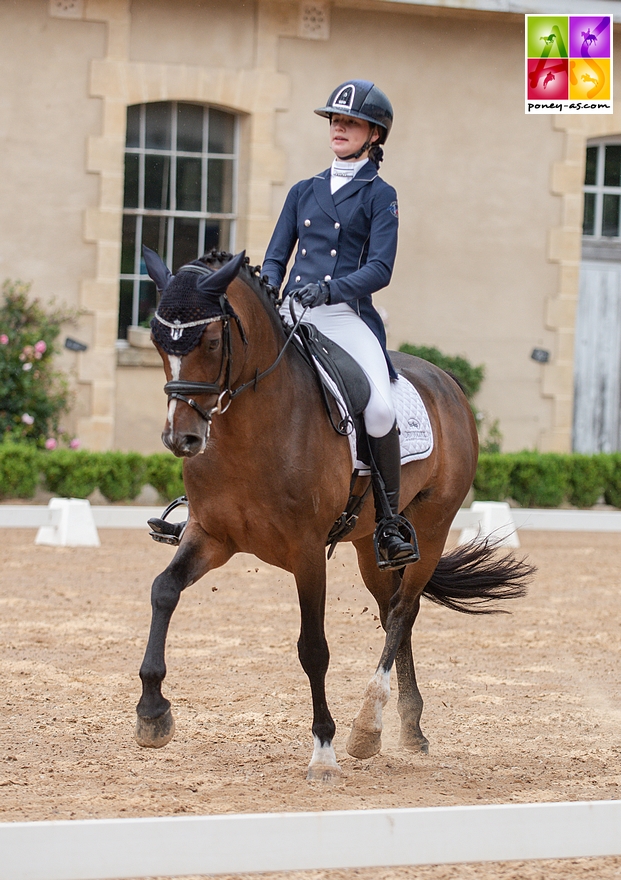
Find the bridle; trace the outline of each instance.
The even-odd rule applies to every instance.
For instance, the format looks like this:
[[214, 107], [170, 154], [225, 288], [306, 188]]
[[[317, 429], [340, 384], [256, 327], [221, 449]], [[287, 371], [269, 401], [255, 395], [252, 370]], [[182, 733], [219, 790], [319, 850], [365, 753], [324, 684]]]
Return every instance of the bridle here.
[[[277, 368], [307, 309], [304, 309], [274, 362], [262, 373], [257, 369], [253, 378], [234, 389], [231, 386], [232, 362], [233, 358], [231, 324], [231, 318], [236, 322], [243, 344], [247, 346], [248, 342], [241, 320], [232, 310], [227, 311], [228, 299], [225, 292], [219, 297], [222, 314], [183, 324], [176, 322], [172, 323], [164, 320], [156, 312], [155, 317], [159, 322], [170, 328], [173, 339], [179, 339], [184, 329], [221, 321], [223, 325], [222, 336], [222, 357], [217, 380], [212, 383], [181, 380], [172, 380], [163, 385], [169, 401], [178, 400], [193, 408], [207, 423], [207, 439], [209, 435], [213, 416], [225, 413], [235, 398], [250, 387], [256, 389], [257, 384]], [[217, 402], [209, 410], [201, 406], [195, 401], [195, 395], [217, 394]], [[213, 270], [194, 265], [182, 266], [179, 271], [190, 271], [196, 274], [212, 274]], [[180, 333], [175, 338], [175, 332]]]

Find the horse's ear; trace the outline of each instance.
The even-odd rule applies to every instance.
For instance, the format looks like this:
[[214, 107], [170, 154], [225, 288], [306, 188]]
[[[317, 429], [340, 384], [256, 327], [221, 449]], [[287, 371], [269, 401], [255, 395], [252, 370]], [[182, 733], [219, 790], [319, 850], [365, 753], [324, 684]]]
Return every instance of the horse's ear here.
[[161, 291], [165, 289], [169, 280], [172, 276], [170, 271], [158, 254], [143, 244], [142, 249], [143, 257], [145, 262], [148, 274], [156, 284], [157, 288]]
[[207, 276], [201, 276], [197, 284], [198, 289], [204, 293], [223, 293], [238, 274], [245, 260], [245, 250], [234, 257], [221, 268], [211, 275]]

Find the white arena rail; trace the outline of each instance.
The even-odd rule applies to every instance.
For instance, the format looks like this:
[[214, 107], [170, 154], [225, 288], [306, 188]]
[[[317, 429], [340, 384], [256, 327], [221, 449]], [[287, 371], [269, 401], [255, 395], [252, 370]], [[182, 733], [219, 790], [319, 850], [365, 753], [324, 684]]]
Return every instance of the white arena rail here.
[[0, 505], [0, 528], [36, 528], [48, 526], [58, 526], [61, 516], [61, 511], [47, 507], [32, 505]]
[[174, 877], [197, 875], [446, 864], [464, 862], [575, 858], [621, 855], [621, 801], [472, 806], [307, 813], [229, 815], [159, 818], [11, 823], [0, 823], [0, 880], [109, 880], [115, 878]]
[[[98, 529], [147, 529], [147, 519], [161, 515], [162, 507], [90, 505], [87, 500], [53, 498], [47, 507], [32, 505], [0, 505], [0, 528], [38, 528], [35, 543], [59, 546], [99, 546]], [[520, 547], [519, 534], [522, 530], [573, 531], [596, 532], [621, 532], [621, 511], [546, 509], [516, 509], [503, 502], [474, 502], [471, 507], [459, 510], [451, 527], [461, 532], [459, 543], [491, 535], [500, 546]], [[173, 521], [185, 518], [187, 509], [181, 507], [170, 517]]]

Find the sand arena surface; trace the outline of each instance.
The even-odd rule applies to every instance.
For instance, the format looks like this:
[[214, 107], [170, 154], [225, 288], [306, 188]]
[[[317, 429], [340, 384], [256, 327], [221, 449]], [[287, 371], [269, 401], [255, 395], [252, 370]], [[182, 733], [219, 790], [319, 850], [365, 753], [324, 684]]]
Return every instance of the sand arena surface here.
[[[350, 545], [341, 546], [330, 564], [327, 632], [332, 654], [327, 693], [337, 725], [335, 748], [345, 776], [332, 786], [306, 783], [305, 772], [312, 751], [310, 693], [295, 652], [299, 617], [292, 577], [249, 556], [239, 556], [186, 591], [172, 622], [168, 645], [165, 690], [177, 719], [177, 736], [164, 750], [142, 750], [133, 742], [134, 707], [140, 693], [138, 674], [148, 631], [150, 583], [171, 557], [172, 549], [150, 542], [146, 532], [101, 531], [101, 549], [35, 547], [33, 530], [4, 530], [0, 582], [1, 671], [5, 705], [0, 725], [0, 821], [273, 811], [371, 808], [621, 798], [621, 539], [616, 534], [522, 533], [523, 550], [540, 569], [527, 599], [510, 604], [514, 613], [476, 619], [424, 603], [414, 631], [414, 653], [425, 706], [422, 728], [431, 741], [429, 757], [399, 751], [395, 690], [386, 709], [382, 754], [365, 762], [347, 756], [344, 743], [384, 642], [373, 599], [362, 586]], [[402, 880], [406, 879], [621, 878], [621, 858], [265, 875], [298, 880]]]

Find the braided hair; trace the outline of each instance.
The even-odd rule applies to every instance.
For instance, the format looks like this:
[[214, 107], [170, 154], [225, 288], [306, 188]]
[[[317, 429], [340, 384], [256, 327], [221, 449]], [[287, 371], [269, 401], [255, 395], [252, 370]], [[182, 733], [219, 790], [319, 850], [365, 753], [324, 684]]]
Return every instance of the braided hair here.
[[379, 170], [379, 167], [384, 158], [384, 153], [382, 147], [379, 143], [375, 143], [369, 148], [368, 155], [369, 160], [373, 162]]

